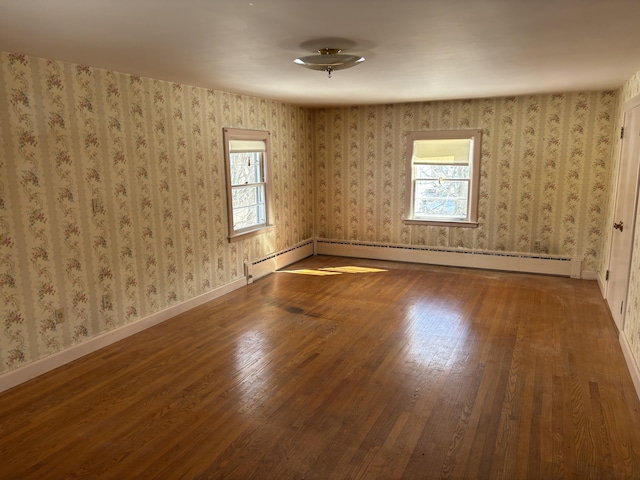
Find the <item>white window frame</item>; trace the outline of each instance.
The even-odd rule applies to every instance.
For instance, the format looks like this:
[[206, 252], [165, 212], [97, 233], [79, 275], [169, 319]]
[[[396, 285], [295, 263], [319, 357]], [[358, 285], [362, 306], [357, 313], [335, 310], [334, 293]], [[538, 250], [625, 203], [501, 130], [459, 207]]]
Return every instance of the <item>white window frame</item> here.
[[[227, 193], [228, 221], [228, 235], [229, 241], [236, 241], [263, 232], [273, 226], [270, 223], [270, 201], [268, 167], [270, 156], [270, 133], [267, 131], [230, 128], [223, 129]], [[231, 144], [241, 144], [242, 141], [255, 142], [264, 142], [264, 151], [261, 164], [261, 177], [259, 182], [249, 185], [255, 186], [262, 189], [264, 196], [264, 221], [248, 227], [236, 228], [234, 224], [234, 214], [233, 193], [234, 189], [241, 187], [240, 185], [232, 185], [231, 166], [231, 157], [232, 153], [241, 153], [241, 150], [232, 151]]]
[[[478, 208], [480, 173], [480, 163], [482, 130], [468, 129], [466, 130], [440, 130], [408, 132], [406, 142], [406, 153], [405, 157], [406, 165], [405, 213], [403, 223], [411, 225], [449, 226], [458, 227], [478, 227]], [[447, 140], [449, 139], [468, 139], [472, 141], [471, 154], [469, 160], [469, 168], [470, 176], [468, 180], [469, 184], [467, 214], [466, 218], [440, 217], [419, 217], [414, 215], [415, 189], [414, 166], [419, 162], [414, 162], [414, 146], [416, 141], [425, 140]], [[442, 158], [433, 164], [443, 165]], [[429, 164], [421, 159], [420, 164]]]

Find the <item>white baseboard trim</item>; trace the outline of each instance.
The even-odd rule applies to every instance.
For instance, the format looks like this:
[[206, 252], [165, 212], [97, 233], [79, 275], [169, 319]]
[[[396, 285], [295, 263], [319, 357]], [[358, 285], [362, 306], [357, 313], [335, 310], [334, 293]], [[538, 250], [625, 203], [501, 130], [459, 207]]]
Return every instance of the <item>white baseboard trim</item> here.
[[582, 271], [581, 279], [586, 280], [590, 280], [595, 281], [599, 279], [599, 273], [595, 271]]
[[625, 332], [619, 332], [619, 340], [629, 372], [630, 372], [637, 396], [640, 400], [640, 367], [636, 361], [634, 357], [633, 353], [624, 333]]
[[582, 258], [575, 258], [542, 254], [525, 254], [506, 252], [496, 252], [428, 247], [409, 245], [394, 245], [319, 239], [315, 241], [317, 254], [353, 257], [448, 266], [474, 268], [567, 276], [574, 278], [582, 278]]
[[597, 281], [600, 291], [602, 295], [602, 298], [606, 298], [607, 281], [606, 281], [601, 272], [597, 272]]
[[172, 306], [166, 309], [110, 331], [105, 332], [78, 344], [72, 346], [66, 349], [30, 363], [4, 374], [0, 375], [0, 392], [7, 390], [36, 377], [116, 342], [167, 320], [187, 311], [247, 285], [246, 277], [237, 280], [188, 300]]

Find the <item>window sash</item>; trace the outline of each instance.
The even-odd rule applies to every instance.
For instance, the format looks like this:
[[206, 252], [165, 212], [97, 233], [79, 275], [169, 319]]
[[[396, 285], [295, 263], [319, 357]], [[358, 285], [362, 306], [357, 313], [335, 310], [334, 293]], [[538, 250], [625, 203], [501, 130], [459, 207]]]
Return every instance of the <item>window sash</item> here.
[[[443, 219], [467, 219], [470, 205], [470, 189], [471, 183], [469, 179], [455, 179], [436, 178], [432, 179], [414, 179], [413, 184], [413, 218], [420, 219], [436, 218]], [[430, 195], [422, 193], [419, 184], [423, 184], [436, 183], [437, 181], [440, 185], [453, 184], [462, 184], [466, 186], [461, 189], [460, 195], [451, 194], [447, 195]], [[432, 203], [441, 202], [441, 208], [448, 213], [436, 213], [434, 208], [420, 208], [419, 204]], [[426, 210], [431, 210], [427, 213], [422, 213]], [[450, 212], [452, 206], [454, 211]]]
[[232, 188], [233, 208], [233, 227], [235, 231], [266, 224], [265, 186], [266, 185], [260, 183], [258, 184], [244, 185]]
[[246, 184], [232, 187], [233, 221], [233, 227], [236, 231], [242, 229], [264, 225], [266, 224], [265, 191], [265, 183], [254, 183], [252, 184]]
[[[449, 179], [453, 180], [458, 179], [470, 179], [471, 169], [465, 165], [454, 165], [428, 164], [422, 163], [413, 165], [412, 174], [412, 179]], [[453, 167], [453, 169], [449, 171], [444, 170], [438, 167]], [[435, 167], [432, 169], [425, 168], [430, 166]]]
[[232, 187], [234, 186], [258, 183], [264, 183], [264, 154], [261, 152], [246, 152], [230, 152], [230, 178]]

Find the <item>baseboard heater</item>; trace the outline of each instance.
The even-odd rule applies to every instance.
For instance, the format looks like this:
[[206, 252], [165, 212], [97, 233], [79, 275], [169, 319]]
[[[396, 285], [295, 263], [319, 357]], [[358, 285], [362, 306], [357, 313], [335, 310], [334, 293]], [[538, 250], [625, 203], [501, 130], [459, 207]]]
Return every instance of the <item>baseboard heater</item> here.
[[582, 278], [582, 258], [576, 258], [552, 255], [453, 249], [410, 245], [397, 245], [324, 239], [315, 239], [315, 254], [353, 257], [438, 265], [510, 271], [566, 276], [573, 278]]
[[288, 249], [272, 254], [260, 259], [245, 263], [245, 273], [247, 280], [247, 284], [253, 283], [253, 281], [291, 264], [313, 255], [314, 253], [314, 241], [310, 239], [294, 246]]

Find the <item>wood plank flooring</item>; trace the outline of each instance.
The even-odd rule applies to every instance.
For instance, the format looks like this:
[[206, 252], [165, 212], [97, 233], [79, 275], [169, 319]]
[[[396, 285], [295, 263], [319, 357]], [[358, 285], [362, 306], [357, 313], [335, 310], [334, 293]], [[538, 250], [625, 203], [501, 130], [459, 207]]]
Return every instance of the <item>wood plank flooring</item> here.
[[310, 258], [225, 296], [0, 395], [0, 479], [59, 479], [76, 478], [131, 479], [223, 478], [234, 479], [428, 479], [432, 478], [507, 479], [607, 479], [640, 478], [640, 405], [625, 365], [613, 323], [595, 282], [561, 278], [320, 256]]

